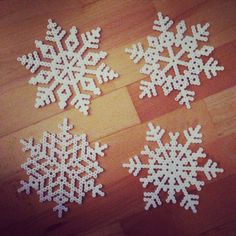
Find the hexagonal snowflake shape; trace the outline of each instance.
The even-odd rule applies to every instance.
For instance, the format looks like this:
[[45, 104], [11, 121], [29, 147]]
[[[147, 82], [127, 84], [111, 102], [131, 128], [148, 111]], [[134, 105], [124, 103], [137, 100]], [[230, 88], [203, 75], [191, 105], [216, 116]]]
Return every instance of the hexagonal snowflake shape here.
[[[17, 58], [18, 61], [33, 73], [37, 72], [40, 69], [36, 76], [29, 79], [29, 83], [34, 85], [41, 84], [45, 86], [41, 87], [38, 87], [37, 98], [36, 97], [35, 107], [39, 108], [56, 101], [56, 94], [59, 100], [59, 108], [64, 109], [69, 103], [72, 105], [85, 115], [88, 115], [91, 94], [97, 95], [101, 95], [101, 90], [97, 87], [93, 77], [96, 77], [99, 84], [112, 80], [118, 77], [118, 74], [103, 63], [96, 68], [97, 64], [106, 57], [107, 53], [103, 51], [97, 52], [93, 51], [85, 53], [87, 49], [98, 49], [99, 45], [100, 34], [101, 28], [94, 29], [81, 35], [83, 45], [81, 45], [77, 37], [77, 31], [76, 27], [71, 27], [69, 36], [63, 41], [67, 32], [49, 18], [46, 36], [45, 39], [49, 43], [45, 44], [41, 41], [35, 40], [36, 47], [40, 49], [40, 54], [36, 51]], [[74, 93], [73, 99], [70, 99], [72, 95], [72, 90]]]
[[209, 26], [209, 22], [202, 26], [199, 24], [191, 26], [192, 35], [185, 35], [187, 28], [185, 22], [183, 20], [178, 23], [176, 27], [176, 33], [169, 31], [174, 22], [160, 12], [157, 15], [159, 19], [154, 21], [153, 29], [160, 32], [159, 37], [149, 36], [147, 38], [149, 46], [145, 52], [141, 43], [134, 44], [131, 49], [126, 49], [125, 51], [130, 54], [130, 58], [136, 63], [137, 63], [144, 58], [145, 64], [140, 71], [142, 73], [150, 76], [151, 81], [141, 81], [140, 86], [141, 93], [139, 97], [141, 99], [146, 96], [148, 97], [157, 96], [157, 87], [161, 86], [165, 96], [169, 95], [173, 91], [177, 89], [178, 93], [175, 99], [181, 105], [185, 105], [188, 109], [191, 108], [191, 103], [194, 99], [195, 92], [189, 89], [190, 85], [200, 86], [200, 75], [203, 71], [208, 79], [216, 76], [218, 71], [222, 71], [224, 67], [218, 65], [218, 61], [211, 57], [206, 61], [206, 57], [210, 55], [214, 49], [212, 46], [205, 45], [201, 46], [203, 44], [208, 41], [209, 32], [207, 30]]
[[101, 190], [102, 186], [101, 184], [95, 185], [95, 180], [103, 170], [96, 160], [97, 156], [104, 156], [104, 151], [107, 147], [107, 144], [100, 146], [100, 143], [96, 143], [94, 148], [90, 147], [85, 134], [79, 135], [73, 135], [68, 132], [74, 127], [69, 124], [67, 119], [64, 119], [63, 123], [59, 125], [62, 133], [58, 134], [44, 132], [42, 140], [40, 144], [34, 144], [32, 137], [27, 141], [23, 140], [19, 141], [24, 145], [23, 151], [30, 151], [30, 155], [26, 162], [22, 166], [29, 178], [27, 182], [21, 181], [22, 186], [18, 189], [18, 193], [24, 191], [29, 195], [32, 189], [37, 190], [40, 202], [48, 201], [52, 201], [57, 204], [53, 209], [53, 211], [57, 211], [58, 217], [62, 217], [63, 212], [67, 212], [69, 208], [64, 205], [68, 202], [75, 202], [80, 205], [87, 192], [91, 192], [93, 197], [99, 196], [104, 196], [104, 192]]
[[140, 178], [140, 182], [142, 182], [144, 189], [151, 185], [155, 188], [153, 192], [144, 192], [144, 197], [143, 199], [146, 204], [145, 209], [147, 210], [151, 207], [157, 208], [157, 205], [163, 205], [159, 195], [162, 192], [167, 193], [166, 202], [169, 203], [177, 203], [176, 196], [180, 192], [184, 195], [179, 205], [187, 210], [191, 209], [195, 214], [197, 211], [196, 207], [199, 203], [199, 196], [190, 192], [194, 189], [200, 191], [205, 184], [203, 180], [200, 180], [199, 175], [205, 175], [208, 180], [215, 178], [218, 173], [222, 173], [223, 169], [217, 167], [217, 164], [210, 159], [207, 160], [203, 166], [198, 163], [200, 159], [206, 158], [206, 154], [204, 153], [203, 148], [199, 147], [196, 152], [191, 150], [191, 144], [198, 144], [202, 142], [202, 135], [200, 132], [201, 127], [199, 124], [194, 128], [182, 131], [186, 140], [185, 144], [178, 143], [179, 132], [173, 133], [169, 131], [170, 142], [163, 144], [162, 139], [166, 131], [158, 126], [156, 127], [151, 123], [149, 123], [149, 130], [146, 137], [147, 141], [155, 142], [159, 147], [152, 151], [147, 144], [141, 152], [142, 159], [146, 157], [148, 158], [148, 163], [146, 163], [137, 156], [130, 159], [130, 163], [126, 164], [123, 164], [123, 167], [128, 168], [130, 173], [137, 177], [141, 170], [146, 169], [147, 171], [147, 178]]

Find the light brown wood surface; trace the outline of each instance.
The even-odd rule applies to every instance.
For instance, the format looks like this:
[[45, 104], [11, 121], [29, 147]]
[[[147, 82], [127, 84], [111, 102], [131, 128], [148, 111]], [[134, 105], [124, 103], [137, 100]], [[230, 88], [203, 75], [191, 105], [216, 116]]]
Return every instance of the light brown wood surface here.
[[[167, 236], [172, 235], [232, 236], [236, 235], [236, 73], [236, 62], [236, 0], [162, 0], [158, 1], [144, 0], [80, 0], [76, 1], [50, 0], [2, 0], [0, 4], [0, 169], [0, 235], [67, 235], [90, 235], [156, 235]], [[28, 79], [33, 75], [16, 61], [16, 57], [34, 50], [34, 39], [44, 40], [48, 18], [54, 18], [66, 31], [75, 25], [81, 34], [98, 26], [102, 28], [100, 49], [109, 52], [105, 62], [120, 74], [120, 78], [101, 87], [104, 96], [96, 97], [92, 100], [90, 116], [86, 117], [70, 106], [63, 111], [59, 109], [56, 103], [40, 109], [34, 109], [36, 87], [28, 84]], [[105, 170], [96, 181], [103, 184], [106, 197], [93, 198], [88, 194], [83, 205], [69, 204], [70, 211], [60, 220], [52, 211], [53, 203], [39, 203], [35, 190], [30, 196], [24, 193], [18, 194], [17, 189], [20, 185], [19, 180], [28, 178], [20, 166], [27, 158], [27, 153], [22, 153], [19, 139], [33, 137], [39, 141], [43, 131], [58, 132], [57, 124], [67, 116], [76, 128], [71, 133], [87, 132], [90, 142], [98, 141], [109, 144], [106, 155], [98, 161]], [[143, 200], [143, 190], [138, 178], [131, 175], [121, 165], [143, 148], [147, 126], [149, 120], [171, 131], [180, 131], [198, 123], [202, 125], [203, 145], [207, 154], [226, 171], [212, 181], [208, 182], [200, 193], [200, 202], [197, 215], [185, 210], [179, 206], [165, 203], [160, 207], [145, 212]], [[157, 11], [161, 11], [177, 22], [183, 18], [188, 25], [210, 22], [209, 44], [215, 47], [214, 55], [226, 69], [215, 78], [209, 81], [202, 75], [202, 86], [193, 88], [196, 93], [196, 99], [189, 111], [174, 101], [175, 93], [165, 97], [159, 87], [159, 96], [151, 99], [139, 100], [139, 83], [145, 76], [139, 73], [142, 63], [134, 64], [123, 50], [134, 43], [141, 42], [147, 46], [146, 35], [155, 35], [152, 27]]]

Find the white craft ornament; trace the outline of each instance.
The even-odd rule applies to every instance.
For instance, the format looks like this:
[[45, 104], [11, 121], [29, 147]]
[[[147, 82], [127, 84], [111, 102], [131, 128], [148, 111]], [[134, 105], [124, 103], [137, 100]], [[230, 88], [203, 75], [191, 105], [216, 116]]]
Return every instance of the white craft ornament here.
[[[210, 55], [215, 48], [204, 43], [208, 41], [209, 32], [208, 31], [209, 23], [202, 25], [198, 24], [191, 27], [192, 35], [185, 35], [187, 28], [184, 20], [179, 22], [176, 27], [176, 33], [169, 31], [174, 22], [160, 12], [157, 14], [158, 19], [154, 21], [153, 30], [161, 32], [158, 37], [152, 36], [148, 36], [147, 39], [149, 46], [146, 51], [144, 49], [141, 43], [133, 44], [131, 49], [125, 49], [126, 52], [130, 54], [130, 58], [137, 64], [143, 58], [145, 62], [144, 66], [140, 69], [140, 73], [150, 76], [150, 82], [148, 81], [142, 80], [140, 84], [140, 99], [147, 97], [157, 96], [157, 87], [161, 86], [165, 96], [169, 95], [173, 91], [177, 89], [178, 93], [175, 99], [181, 105], [185, 105], [189, 110], [191, 107], [191, 103], [194, 100], [195, 92], [190, 90], [188, 86], [193, 85], [200, 86], [200, 74], [204, 72], [208, 80], [216, 76], [218, 71], [223, 71], [224, 67], [218, 65], [218, 61], [211, 57], [206, 61], [206, 57]], [[170, 75], [170, 71], [174, 71], [174, 75]], [[164, 68], [160, 65], [164, 63]], [[182, 67], [185, 70], [182, 72]], [[174, 52], [176, 48], [178, 51]]]
[[105, 144], [100, 146], [100, 144], [96, 142], [94, 148], [90, 147], [85, 134], [77, 135], [72, 135], [69, 131], [74, 127], [68, 123], [68, 119], [64, 119], [63, 123], [58, 126], [61, 130], [60, 134], [44, 132], [41, 143], [35, 145], [32, 137], [28, 141], [20, 140], [23, 145], [23, 152], [30, 151], [30, 155], [26, 162], [22, 166], [29, 178], [27, 182], [22, 180], [21, 185], [17, 192], [25, 191], [27, 194], [31, 194], [31, 189], [36, 189], [40, 202], [49, 201], [54, 201], [56, 204], [52, 211], [57, 211], [58, 217], [62, 217], [63, 213], [68, 211], [68, 207], [64, 205], [69, 202], [74, 202], [78, 204], [82, 204], [82, 201], [87, 192], [91, 192], [93, 197], [100, 196], [104, 196], [101, 184], [96, 185], [95, 180], [103, 170], [96, 160], [97, 156], [104, 156], [104, 151], [108, 146]]
[[[141, 170], [147, 170], [147, 178], [141, 178], [139, 179], [145, 189], [152, 184], [156, 189], [152, 192], [144, 192], [145, 211], [152, 207], [156, 208], [159, 205], [163, 205], [159, 195], [162, 191], [167, 193], [166, 202], [177, 204], [176, 196], [180, 192], [184, 195], [180, 203], [180, 206], [195, 213], [197, 212], [196, 206], [199, 204], [199, 195], [191, 193], [194, 188], [199, 192], [205, 184], [203, 180], [199, 178], [199, 174], [204, 174], [208, 180], [215, 178], [218, 173], [222, 173], [223, 169], [217, 167], [217, 163], [209, 159], [201, 165], [197, 162], [201, 159], [206, 158], [203, 148], [199, 147], [197, 151], [192, 151], [190, 146], [193, 144], [200, 144], [202, 141], [202, 135], [200, 132], [201, 127], [199, 124], [194, 128], [182, 131], [186, 140], [185, 144], [178, 143], [178, 139], [180, 134], [179, 132], [174, 133], [170, 132], [169, 133], [170, 142], [163, 144], [162, 139], [166, 131], [158, 126], [155, 127], [152, 123], [148, 123], [149, 131], [147, 131], [146, 141], [155, 142], [158, 146], [155, 150], [151, 150], [149, 146], [145, 144], [143, 152], [141, 150], [141, 157], [135, 156], [130, 159], [130, 163], [123, 164], [123, 167], [128, 168], [130, 173], [137, 177]], [[144, 160], [146, 156], [148, 159], [148, 163], [143, 163], [142, 157]]]
[[[36, 51], [17, 58], [18, 61], [33, 73], [37, 73], [37, 75], [29, 80], [29, 84], [37, 85], [40, 84], [44, 87], [38, 87], [37, 98], [36, 97], [35, 107], [39, 108], [56, 101], [56, 94], [59, 100], [58, 106], [63, 110], [69, 103], [72, 105], [85, 115], [88, 115], [91, 93], [95, 95], [101, 95], [101, 90], [97, 87], [93, 77], [96, 77], [99, 84], [105, 83], [118, 77], [118, 74], [112, 70], [104, 63], [98, 65], [99, 62], [106, 57], [107, 53], [103, 51], [95, 52], [95, 49], [99, 49], [99, 44], [101, 28], [94, 29], [81, 35], [83, 45], [81, 45], [77, 37], [78, 32], [76, 27], [71, 27], [68, 38], [65, 37], [66, 33], [59, 25], [50, 19], [49, 18], [45, 40], [46, 39], [47, 43], [37, 40], [35, 42], [36, 47], [40, 50], [40, 53]], [[85, 53], [88, 49], [94, 49], [92, 51]], [[73, 99], [69, 100], [72, 96], [74, 91]]]

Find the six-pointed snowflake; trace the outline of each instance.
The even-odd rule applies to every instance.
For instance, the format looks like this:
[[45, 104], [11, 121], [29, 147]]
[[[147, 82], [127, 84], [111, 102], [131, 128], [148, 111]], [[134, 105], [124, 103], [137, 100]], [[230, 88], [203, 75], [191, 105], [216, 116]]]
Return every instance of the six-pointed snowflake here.
[[[33, 73], [37, 72], [40, 69], [39, 73], [34, 77], [29, 80], [29, 83], [34, 85], [41, 84], [45, 86], [38, 88], [37, 96], [35, 104], [36, 108], [45, 106], [56, 101], [56, 94], [59, 99], [59, 107], [62, 109], [66, 107], [69, 103], [77, 108], [81, 112], [87, 116], [88, 112], [91, 95], [88, 93], [92, 93], [98, 96], [101, 92], [94, 81], [93, 76], [97, 78], [98, 83], [102, 84], [119, 76], [116, 73], [103, 63], [98, 68], [94, 68], [100, 61], [106, 57], [107, 53], [103, 51], [97, 52], [92, 52], [84, 53], [88, 49], [98, 49], [101, 29], [99, 27], [81, 35], [83, 45], [81, 46], [77, 37], [77, 31], [76, 27], [71, 27], [69, 36], [64, 40], [66, 33], [63, 29], [50, 19], [49, 18], [46, 36], [45, 39], [49, 43], [45, 44], [41, 41], [35, 40], [36, 47], [40, 49], [41, 55], [36, 51], [33, 52], [16, 59], [29, 70]], [[74, 93], [73, 99], [69, 101], [73, 91]], [[55, 46], [52, 45], [53, 42]], [[57, 90], [55, 95], [56, 88]]]
[[200, 191], [204, 185], [204, 181], [199, 180], [199, 174], [204, 174], [208, 180], [215, 178], [217, 173], [223, 172], [223, 169], [217, 167], [217, 164], [210, 159], [207, 160], [204, 165], [199, 165], [199, 159], [205, 158], [206, 155], [200, 146], [196, 152], [191, 150], [190, 145], [193, 144], [198, 144], [202, 142], [202, 135], [200, 132], [201, 127], [199, 124], [194, 128], [189, 128], [188, 130], [184, 130], [183, 134], [184, 134], [186, 141], [184, 145], [178, 142], [179, 134], [178, 132], [175, 133], [169, 132], [170, 142], [163, 144], [162, 139], [166, 131], [158, 126], [156, 127], [151, 123], [148, 124], [150, 130], [147, 133], [146, 140], [149, 141], [156, 142], [159, 147], [154, 150], [152, 150], [146, 145], [141, 153], [141, 155], [148, 157], [148, 163], [145, 164], [141, 162], [138, 156], [135, 156], [131, 159], [129, 164], [123, 164], [123, 167], [129, 168], [129, 172], [136, 176], [139, 174], [142, 169], [147, 169], [147, 178], [140, 178], [140, 181], [145, 189], [150, 184], [156, 188], [153, 192], [144, 192], [144, 201], [146, 204], [145, 209], [148, 210], [151, 206], [155, 208], [162, 203], [159, 195], [162, 191], [167, 193], [166, 203], [177, 203], [176, 196], [180, 192], [184, 195], [179, 205], [187, 210], [190, 209], [195, 213], [197, 212], [196, 207], [199, 203], [199, 196], [190, 192], [194, 189]]
[[178, 23], [176, 27], [176, 33], [169, 31], [173, 23], [168, 17], [159, 12], [157, 15], [159, 19], [154, 21], [153, 29], [160, 32], [159, 37], [149, 36], [147, 38], [149, 46], [145, 52], [141, 43], [132, 45], [132, 49], [126, 49], [125, 51], [130, 54], [130, 58], [137, 64], [143, 57], [145, 61], [145, 65], [141, 68], [140, 72], [150, 76], [151, 81], [141, 81], [140, 86], [141, 93], [139, 97], [142, 98], [146, 96], [148, 97], [157, 96], [156, 87], [161, 85], [165, 96], [169, 95], [173, 90], [177, 90], [178, 93], [175, 99], [179, 104], [184, 105], [189, 109], [194, 98], [195, 92], [188, 89], [190, 85], [200, 85], [200, 75], [203, 71], [208, 79], [210, 79], [214, 76], [216, 76], [218, 71], [222, 71], [224, 67], [218, 65], [218, 61], [211, 57], [205, 62], [205, 56], [209, 56], [214, 49], [212, 46], [205, 45], [201, 47], [208, 39], [209, 32], [207, 30], [209, 26], [209, 22], [204, 25], [199, 24], [191, 26], [192, 35], [185, 35], [187, 28], [185, 22], [183, 20]]
[[104, 151], [107, 147], [107, 144], [100, 146], [100, 143], [95, 143], [95, 148], [90, 147], [85, 134], [77, 136], [69, 133], [73, 126], [69, 124], [67, 119], [64, 119], [64, 122], [58, 127], [62, 130], [60, 134], [45, 132], [40, 144], [34, 144], [32, 137], [28, 141], [20, 140], [24, 147], [22, 151], [30, 151], [30, 156], [22, 166], [29, 177], [29, 182], [21, 181], [22, 186], [18, 189], [18, 193], [24, 191], [28, 194], [30, 194], [31, 189], [36, 189], [39, 196], [40, 202], [49, 201], [54, 201], [57, 205], [52, 209], [58, 212], [58, 217], [62, 217], [63, 212], [67, 212], [69, 208], [64, 205], [68, 202], [76, 202], [77, 204], [81, 204], [84, 197], [87, 192], [91, 191], [94, 198], [98, 195], [104, 196], [104, 192], [101, 190], [102, 186], [101, 184], [95, 185], [95, 180], [103, 170], [96, 161], [97, 155], [102, 156], [104, 155]]

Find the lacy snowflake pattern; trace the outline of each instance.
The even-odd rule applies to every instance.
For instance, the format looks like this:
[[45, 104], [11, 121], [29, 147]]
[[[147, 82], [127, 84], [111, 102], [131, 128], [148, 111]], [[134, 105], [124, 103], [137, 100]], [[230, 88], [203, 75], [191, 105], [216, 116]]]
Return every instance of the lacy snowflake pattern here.
[[161, 86], [165, 96], [169, 95], [172, 91], [177, 90], [178, 93], [175, 99], [181, 105], [185, 105], [189, 110], [191, 107], [191, 103], [194, 99], [195, 93], [188, 88], [192, 85], [201, 86], [200, 75], [203, 71], [204, 72], [208, 80], [217, 75], [217, 72], [224, 70], [224, 67], [218, 65], [218, 61], [211, 57], [206, 61], [207, 57], [211, 54], [214, 49], [214, 47], [205, 44], [208, 40], [209, 33], [208, 31], [209, 23], [202, 25], [198, 24], [191, 27], [191, 35], [185, 35], [187, 28], [184, 20], [180, 21], [176, 26], [176, 33], [169, 31], [174, 22], [160, 12], [157, 14], [158, 19], [154, 21], [153, 30], [161, 32], [158, 37], [148, 36], [147, 39], [149, 46], [146, 51], [144, 49], [141, 43], [132, 45], [132, 49], [125, 49], [126, 52], [130, 54], [130, 58], [137, 64], [142, 58], [146, 62], [139, 72], [150, 76], [150, 81], [146, 81], [142, 80], [140, 84], [140, 99], [147, 97], [157, 96], [157, 87]]
[[145, 189], [146, 188], [151, 185], [155, 188], [153, 192], [144, 192], [145, 211], [152, 207], [156, 208], [159, 205], [163, 205], [159, 195], [162, 191], [167, 193], [166, 202], [176, 204], [177, 202], [176, 198], [178, 193], [182, 193], [183, 197], [180, 203], [180, 206], [195, 213], [197, 212], [196, 206], [199, 204], [199, 195], [191, 193], [195, 189], [199, 191], [201, 190], [205, 183], [199, 177], [204, 175], [209, 180], [216, 177], [217, 173], [222, 173], [223, 169], [217, 167], [217, 163], [209, 159], [204, 164], [200, 165], [198, 161], [201, 159], [206, 158], [203, 148], [199, 147], [196, 151], [192, 151], [190, 146], [193, 144], [198, 144], [202, 142], [202, 135], [200, 132], [201, 127], [199, 124], [194, 128], [182, 131], [186, 140], [185, 144], [178, 143], [178, 139], [181, 133], [177, 132], [175, 133], [169, 132], [170, 142], [163, 144], [162, 139], [166, 131], [158, 126], [156, 128], [152, 123], [148, 123], [149, 129], [147, 132], [146, 141], [155, 142], [158, 146], [155, 150], [151, 150], [149, 146], [145, 144], [143, 152], [141, 151], [142, 158], [148, 157], [148, 163], [144, 163], [137, 155], [130, 159], [130, 163], [123, 164], [123, 167], [128, 168], [130, 173], [136, 176], [143, 170], [147, 170], [147, 178], [140, 178], [140, 181]]
[[44, 132], [41, 143], [35, 145], [32, 137], [27, 141], [23, 140], [19, 141], [23, 144], [23, 152], [30, 151], [30, 155], [26, 162], [21, 166], [26, 172], [29, 177], [28, 182], [21, 180], [21, 186], [18, 190], [18, 192], [24, 191], [29, 195], [32, 189], [36, 190], [39, 197], [39, 202], [52, 201], [56, 203], [56, 205], [53, 209], [53, 211], [57, 211], [58, 217], [62, 217], [63, 213], [68, 211], [68, 207], [64, 205], [69, 202], [74, 202], [78, 204], [82, 204], [82, 200], [87, 192], [91, 192], [93, 197], [99, 196], [104, 196], [104, 192], [101, 190], [102, 186], [101, 184], [95, 185], [95, 180], [103, 170], [96, 160], [97, 156], [104, 156], [104, 151], [108, 146], [105, 144], [100, 146], [100, 143], [95, 143], [95, 148], [90, 147], [85, 134], [77, 135], [73, 135], [69, 132], [73, 127], [68, 121], [68, 119], [64, 119], [63, 123], [58, 126], [61, 130], [61, 133], [57, 134], [46, 132]]
[[[99, 62], [106, 57], [107, 53], [103, 51], [96, 52], [93, 50], [98, 49], [100, 37], [101, 28], [97, 28], [83, 34], [81, 34], [82, 42], [81, 46], [77, 36], [77, 31], [76, 27], [71, 27], [69, 36], [65, 39], [66, 32], [56, 23], [49, 19], [45, 38], [47, 43], [37, 40], [35, 42], [36, 48], [40, 49], [40, 54], [36, 51], [17, 58], [18, 61], [33, 73], [39, 71], [35, 77], [33, 77], [29, 80], [29, 84], [37, 85], [42, 83], [43, 87], [38, 87], [37, 96], [35, 104], [36, 109], [56, 101], [56, 94], [59, 100], [58, 106], [63, 110], [69, 103], [72, 105], [85, 115], [88, 115], [91, 94], [97, 95], [101, 95], [101, 90], [97, 87], [93, 77], [96, 77], [99, 84], [112, 80], [118, 77], [117, 73], [110, 69], [107, 65], [103, 63], [96, 68]], [[93, 51], [86, 53], [87, 49], [92, 49]], [[74, 91], [73, 99], [69, 100], [72, 96]]]

